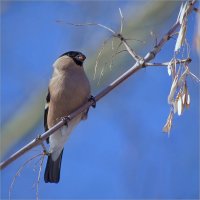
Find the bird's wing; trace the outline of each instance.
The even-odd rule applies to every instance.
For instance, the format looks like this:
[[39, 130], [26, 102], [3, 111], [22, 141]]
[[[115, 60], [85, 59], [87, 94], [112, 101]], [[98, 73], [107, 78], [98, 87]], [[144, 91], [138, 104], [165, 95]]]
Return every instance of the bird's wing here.
[[[45, 131], [48, 131], [49, 127], [48, 129], [47, 119], [49, 107], [50, 97], [50, 92], [48, 88], [48, 92], [46, 97], [46, 101], [44, 113], [44, 125]], [[48, 137], [46, 141], [47, 141], [48, 144], [49, 142], [49, 138]]]

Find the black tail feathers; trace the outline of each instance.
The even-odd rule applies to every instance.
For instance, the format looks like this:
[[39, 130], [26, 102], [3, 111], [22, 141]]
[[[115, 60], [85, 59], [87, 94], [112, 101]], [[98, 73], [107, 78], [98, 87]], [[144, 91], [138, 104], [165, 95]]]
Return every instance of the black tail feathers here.
[[63, 150], [62, 151], [57, 160], [55, 161], [52, 160], [52, 158], [51, 153], [48, 157], [48, 158], [45, 171], [44, 178], [45, 183], [58, 183], [60, 179], [60, 175], [61, 165]]

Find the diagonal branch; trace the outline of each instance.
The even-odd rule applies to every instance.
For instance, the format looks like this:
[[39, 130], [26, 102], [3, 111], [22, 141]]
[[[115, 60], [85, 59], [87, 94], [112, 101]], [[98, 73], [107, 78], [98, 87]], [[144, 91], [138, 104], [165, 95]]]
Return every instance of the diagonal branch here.
[[[137, 61], [131, 68], [119, 77], [117, 79], [95, 96], [95, 100], [98, 101], [110, 92], [121, 83], [133, 74], [144, 67], [146, 67], [145, 63], [150, 61], [150, 60], [154, 59], [164, 45], [171, 37], [175, 32], [176, 30], [180, 25], [179, 21], [178, 20], [162, 38], [156, 46], [149, 52], [148, 52], [144, 58], [137, 60], [136, 58]], [[94, 104], [93, 103], [92, 101], [88, 101], [88, 102], [79, 108], [68, 116], [65, 117], [53, 127], [41, 135], [40, 137], [33, 140], [29, 143], [16, 152], [7, 159], [0, 164], [0, 168], [1, 170], [10, 164], [25, 153], [31, 149], [39, 145], [57, 130], [66, 124], [67, 121], [74, 118], [79, 114], [87, 109]], [[189, 4], [187, 10], [187, 16], [192, 11], [196, 2], [196, 0], [191, 0], [193, 1], [189, 1]], [[97, 25], [106, 29], [115, 34], [115, 32], [111, 29], [100, 24], [88, 24], [91, 25]]]

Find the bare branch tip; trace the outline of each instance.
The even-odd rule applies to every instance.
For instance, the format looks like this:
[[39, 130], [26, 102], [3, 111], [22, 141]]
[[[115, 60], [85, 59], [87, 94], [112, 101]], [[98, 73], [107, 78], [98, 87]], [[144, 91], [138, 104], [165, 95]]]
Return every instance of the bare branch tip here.
[[124, 18], [120, 7], [119, 10], [121, 21], [120, 33], [122, 33], [123, 29]]

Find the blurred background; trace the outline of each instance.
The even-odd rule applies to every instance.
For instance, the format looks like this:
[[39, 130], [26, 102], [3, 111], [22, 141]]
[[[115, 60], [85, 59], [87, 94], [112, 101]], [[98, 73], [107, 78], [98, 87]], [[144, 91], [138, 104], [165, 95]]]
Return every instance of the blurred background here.
[[[170, 136], [161, 132], [166, 121], [170, 108], [166, 101], [170, 90], [171, 80], [165, 67], [151, 67], [139, 71], [98, 102], [96, 109], [91, 109], [88, 120], [80, 123], [66, 144], [62, 164], [61, 179], [59, 184], [45, 184], [43, 180], [44, 168], [46, 164], [46, 157], [43, 166], [39, 188], [39, 199], [46, 199], [88, 199], [120, 198], [143, 199], [199, 199], [199, 84], [192, 79], [188, 78], [188, 85], [191, 98], [191, 106], [179, 117], [175, 116]], [[92, 95], [96, 94], [133, 65], [135, 61], [126, 53], [118, 54], [113, 60], [113, 64], [110, 68], [112, 53], [112, 38], [108, 41], [100, 58], [95, 77], [94, 72], [97, 56], [105, 40], [111, 38], [111, 34], [102, 28], [94, 26], [76, 27], [68, 25], [64, 22], [81, 23], [91, 22], [105, 24], [118, 32], [120, 25], [119, 6], [125, 18], [123, 34], [125, 38], [136, 39], [127, 41], [139, 55], [144, 56], [155, 44], [155, 36], [150, 35], [150, 31], [159, 39], [171, 27], [176, 20], [181, 3], [177, 1], [77, 1], [37, 1], [33, 2], [17, 1], [1, 1], [1, 161], [3, 160], [43, 132], [43, 113], [47, 88], [52, 72], [52, 65], [59, 55], [70, 50], [77, 50], [83, 52], [87, 57], [85, 64], [85, 69], [90, 80], [92, 88]], [[26, 166], [16, 181], [11, 194], [11, 199], [34, 199], [36, 195], [36, 189], [34, 185], [37, 179], [39, 167], [38, 158]], [[26, 154], [6, 168], [1, 173], [1, 199], [8, 199], [8, 191], [13, 178], [19, 167], [29, 158], [41, 152], [41, 147], [37, 147]], [[197, 15], [193, 13], [189, 16], [187, 36], [188, 41], [191, 45], [191, 56], [192, 62], [190, 66], [191, 71], [199, 77], [199, 60], [195, 43], [197, 28]], [[173, 51], [176, 40], [172, 39], [167, 43], [154, 61], [159, 62], [168, 62], [173, 56]], [[113, 44], [115, 50], [119, 43], [115, 38]]]

